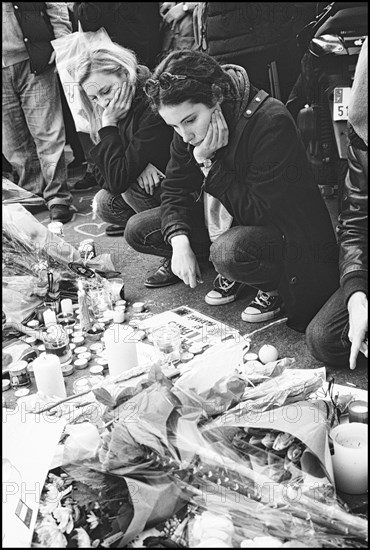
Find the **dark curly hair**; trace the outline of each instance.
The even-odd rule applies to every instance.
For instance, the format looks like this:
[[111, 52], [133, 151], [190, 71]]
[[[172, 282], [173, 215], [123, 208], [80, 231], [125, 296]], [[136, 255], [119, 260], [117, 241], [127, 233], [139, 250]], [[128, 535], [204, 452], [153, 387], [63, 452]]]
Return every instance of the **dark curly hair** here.
[[174, 76], [179, 75], [188, 77], [186, 79], [176, 80], [168, 89], [164, 89], [160, 86], [156, 87], [149, 96], [150, 103], [154, 111], [158, 111], [161, 106], [170, 105], [177, 105], [187, 101], [195, 104], [202, 103], [209, 107], [213, 106], [221, 96], [225, 99], [231, 99], [237, 97], [237, 93], [231, 79], [218, 62], [210, 56], [204, 53], [191, 50], [177, 50], [172, 52], [164, 59], [160, 63], [155, 69], [153, 75], [153, 80], [158, 80], [163, 73], [169, 73]]

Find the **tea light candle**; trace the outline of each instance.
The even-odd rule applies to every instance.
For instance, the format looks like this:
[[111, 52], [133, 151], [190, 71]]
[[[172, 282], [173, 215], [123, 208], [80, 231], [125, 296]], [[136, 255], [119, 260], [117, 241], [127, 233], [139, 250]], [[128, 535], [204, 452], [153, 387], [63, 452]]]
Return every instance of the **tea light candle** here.
[[43, 312], [44, 323], [46, 327], [52, 325], [52, 324], [56, 324], [57, 320], [56, 319], [56, 315], [54, 311], [50, 309], [47, 309], [47, 310]]
[[80, 345], [83, 344], [85, 340], [84, 336], [74, 336], [72, 339], [72, 343], [73, 343], [78, 346], [82, 346]]
[[132, 308], [135, 313], [139, 313], [144, 311], [145, 307], [145, 306], [144, 302], [135, 302], [134, 304], [133, 302]]
[[94, 366], [90, 367], [89, 372], [93, 375], [103, 375], [103, 373], [104, 367], [100, 365], [92, 365]]
[[115, 302], [115, 306], [117, 307], [121, 307], [126, 308], [127, 303], [126, 300], [118, 300]]
[[116, 323], [123, 323], [125, 319], [125, 310], [123, 309], [118, 308], [113, 311], [113, 322]]
[[92, 354], [97, 354], [103, 351], [104, 348], [102, 343], [95, 343], [90, 345], [90, 350]]
[[87, 359], [79, 358], [75, 360], [74, 363], [75, 368], [80, 370], [86, 368], [88, 364], [88, 360]]
[[27, 325], [28, 327], [34, 330], [38, 329], [40, 325], [39, 321], [37, 320], [32, 320], [27, 323]]
[[68, 313], [73, 314], [73, 307], [72, 300], [68, 298], [61, 300], [61, 312], [65, 314]]
[[92, 357], [91, 352], [87, 351], [79, 354], [77, 355], [78, 359], [87, 359], [85, 360], [90, 361], [91, 357]]
[[36, 384], [38, 392], [41, 392], [49, 396], [56, 396], [62, 398], [66, 397], [66, 390], [59, 358], [55, 355], [51, 354], [46, 354], [40, 356], [33, 361], [33, 367]]
[[349, 414], [349, 422], [368, 423], [368, 402], [361, 400], [355, 400], [349, 404], [348, 408]]
[[84, 353], [88, 351], [88, 348], [85, 346], [79, 346], [74, 349], [74, 353], [77, 355], [83, 354]]
[[106, 355], [108, 363], [109, 372], [111, 376], [116, 376], [130, 369], [138, 366], [137, 345], [135, 335], [135, 331], [127, 325], [113, 324], [104, 332], [104, 338], [106, 349]]

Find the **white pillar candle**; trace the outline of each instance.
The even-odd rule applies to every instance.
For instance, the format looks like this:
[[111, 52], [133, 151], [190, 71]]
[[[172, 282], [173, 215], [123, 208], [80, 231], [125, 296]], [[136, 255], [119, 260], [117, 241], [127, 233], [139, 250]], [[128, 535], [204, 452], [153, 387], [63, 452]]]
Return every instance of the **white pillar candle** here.
[[54, 311], [50, 309], [48, 309], [43, 312], [44, 323], [46, 327], [57, 323], [56, 316]]
[[137, 347], [137, 338], [135, 337], [136, 331], [131, 327], [127, 325], [113, 324], [104, 332], [104, 340], [106, 348], [106, 355], [110, 375], [116, 376], [130, 369], [138, 366]]
[[112, 312], [113, 316], [113, 323], [123, 323], [125, 319], [125, 309], [117, 308]]
[[61, 300], [61, 312], [64, 313], [69, 313], [73, 314], [73, 307], [72, 300], [68, 298]]
[[62, 398], [66, 397], [66, 390], [59, 358], [55, 355], [51, 354], [45, 354], [47, 355], [42, 355], [34, 360], [33, 367], [37, 390], [51, 397], [56, 396]]

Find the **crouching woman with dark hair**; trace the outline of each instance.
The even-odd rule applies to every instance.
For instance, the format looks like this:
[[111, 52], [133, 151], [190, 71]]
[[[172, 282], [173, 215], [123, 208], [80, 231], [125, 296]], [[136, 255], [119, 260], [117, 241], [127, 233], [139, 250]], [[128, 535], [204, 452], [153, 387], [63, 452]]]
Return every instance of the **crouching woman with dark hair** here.
[[337, 245], [329, 214], [311, 173], [303, 145], [294, 121], [282, 103], [253, 87], [244, 68], [233, 65], [223, 66], [204, 53], [183, 50], [172, 53], [159, 64], [145, 88], [154, 109], [175, 132], [161, 196], [161, 227], [155, 210], [134, 215], [128, 222], [125, 236], [130, 245], [141, 252], [166, 256], [171, 262], [167, 278], [179, 278], [193, 289], [201, 277], [198, 260], [207, 249], [218, 274], [213, 290], [207, 294], [206, 301], [211, 304], [224, 304], [234, 300], [243, 285], [248, 284], [256, 289], [256, 298], [242, 311], [242, 319], [248, 322], [258, 322], [273, 319], [281, 313], [284, 303], [290, 327], [302, 331], [338, 285]]

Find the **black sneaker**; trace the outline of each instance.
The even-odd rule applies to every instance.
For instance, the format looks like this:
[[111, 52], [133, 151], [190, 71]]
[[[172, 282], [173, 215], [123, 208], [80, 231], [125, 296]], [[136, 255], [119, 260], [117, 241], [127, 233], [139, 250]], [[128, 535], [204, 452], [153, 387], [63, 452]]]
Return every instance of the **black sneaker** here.
[[49, 207], [50, 218], [51, 222], [56, 221], [60, 222], [65, 223], [69, 222], [72, 218], [73, 216], [73, 212], [70, 208], [69, 206], [61, 204], [54, 204]]
[[235, 301], [237, 297], [246, 284], [234, 281], [229, 280], [219, 274], [215, 279], [213, 284], [213, 288], [205, 297], [205, 302], [210, 305], [223, 305]]
[[171, 259], [164, 258], [161, 263], [161, 264], [154, 274], [150, 276], [145, 280], [144, 285], [149, 288], [159, 288], [169, 286], [176, 283], [181, 280], [175, 275], [173, 273], [171, 269]]
[[258, 291], [257, 295], [241, 314], [242, 320], [250, 323], [267, 321], [276, 318], [280, 314], [282, 307], [282, 301], [280, 295], [272, 295], [262, 291]]
[[98, 186], [98, 184], [94, 176], [91, 172], [86, 172], [82, 179], [78, 180], [77, 181], [74, 186], [72, 190], [73, 191], [78, 191], [91, 189], [97, 186]]

